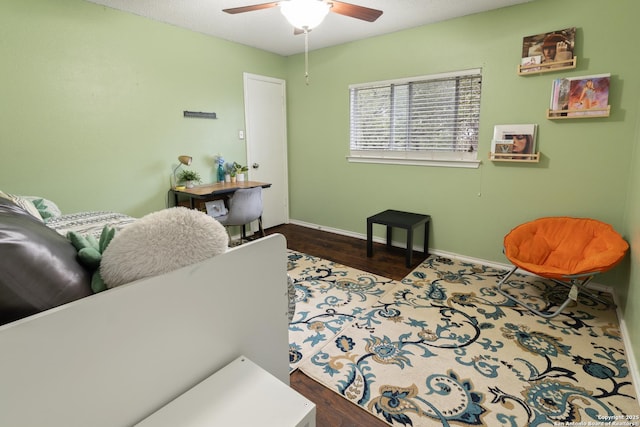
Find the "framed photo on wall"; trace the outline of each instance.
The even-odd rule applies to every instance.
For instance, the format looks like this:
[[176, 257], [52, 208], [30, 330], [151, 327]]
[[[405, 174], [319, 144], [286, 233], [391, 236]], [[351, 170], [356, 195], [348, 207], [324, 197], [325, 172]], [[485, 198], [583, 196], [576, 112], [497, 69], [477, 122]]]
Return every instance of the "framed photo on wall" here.
[[493, 157], [500, 159], [523, 160], [530, 160], [536, 152], [536, 134], [537, 124], [514, 124], [512, 125], [496, 125], [494, 128], [494, 134], [492, 142], [491, 153]]
[[542, 69], [547, 69], [557, 67], [564, 67], [568, 65], [574, 57], [576, 27], [523, 37], [521, 63], [522, 67], [521, 72], [536, 72]]
[[552, 87], [550, 105], [550, 115], [553, 117], [569, 117], [594, 116], [601, 116], [608, 108], [608, 103], [610, 83], [610, 74], [603, 74], [565, 78], [555, 79], [552, 83]]

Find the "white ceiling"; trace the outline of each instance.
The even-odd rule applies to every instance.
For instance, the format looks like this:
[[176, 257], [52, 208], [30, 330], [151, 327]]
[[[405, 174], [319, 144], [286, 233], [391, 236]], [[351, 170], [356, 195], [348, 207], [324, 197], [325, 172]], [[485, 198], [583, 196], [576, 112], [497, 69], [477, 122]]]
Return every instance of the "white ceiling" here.
[[[304, 51], [304, 35], [293, 35], [293, 29], [281, 14], [278, 7], [233, 15], [222, 12], [223, 9], [268, 2], [264, 0], [87, 0], [112, 8], [132, 13], [162, 22], [286, 56]], [[309, 49], [312, 50], [428, 24], [467, 15], [527, 2], [532, 0], [349, 0], [350, 3], [381, 10], [385, 13], [372, 23], [332, 13], [329, 13], [322, 24], [309, 33]]]

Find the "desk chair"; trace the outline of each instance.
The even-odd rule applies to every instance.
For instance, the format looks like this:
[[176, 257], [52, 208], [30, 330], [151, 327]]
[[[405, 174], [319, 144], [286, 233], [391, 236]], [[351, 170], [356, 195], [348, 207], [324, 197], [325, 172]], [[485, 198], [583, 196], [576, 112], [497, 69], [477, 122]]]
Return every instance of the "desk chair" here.
[[240, 189], [236, 190], [229, 200], [228, 212], [226, 215], [215, 218], [225, 227], [232, 226], [242, 226], [242, 239], [246, 239], [246, 231], [245, 226], [253, 221], [257, 220], [259, 225], [259, 231], [264, 238], [265, 234], [262, 225], [263, 202], [262, 197], [262, 187], [256, 187], [254, 188]]

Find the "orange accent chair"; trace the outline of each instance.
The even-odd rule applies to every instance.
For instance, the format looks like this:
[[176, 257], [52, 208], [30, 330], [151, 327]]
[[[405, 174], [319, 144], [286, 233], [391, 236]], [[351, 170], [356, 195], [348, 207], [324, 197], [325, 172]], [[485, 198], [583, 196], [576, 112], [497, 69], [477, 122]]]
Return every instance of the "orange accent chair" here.
[[[509, 299], [542, 317], [551, 318], [561, 313], [571, 301], [576, 301], [579, 292], [584, 292], [588, 294], [586, 286], [595, 276], [612, 268], [622, 260], [629, 247], [628, 243], [608, 224], [593, 219], [566, 217], [548, 217], [537, 219], [517, 226], [504, 237], [504, 254], [513, 265], [512, 269], [502, 278], [498, 285], [498, 291]], [[568, 297], [555, 312], [541, 312], [530, 304], [522, 302], [504, 290], [509, 278], [519, 268], [569, 288]]]

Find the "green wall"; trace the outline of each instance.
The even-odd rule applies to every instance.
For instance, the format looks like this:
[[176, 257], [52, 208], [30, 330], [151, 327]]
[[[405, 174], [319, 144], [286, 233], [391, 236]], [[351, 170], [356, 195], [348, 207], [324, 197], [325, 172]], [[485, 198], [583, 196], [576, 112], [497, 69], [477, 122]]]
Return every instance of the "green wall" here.
[[[617, 8], [595, 0], [539, 0], [526, 4], [312, 52], [310, 56], [311, 85], [303, 85], [303, 55], [292, 57], [288, 64], [291, 217], [306, 222], [365, 234], [365, 217], [382, 209], [394, 208], [431, 214], [433, 231], [430, 246], [437, 249], [501, 262], [502, 237], [516, 224], [544, 215], [569, 215], [593, 217], [613, 224], [619, 231], [624, 231], [623, 214], [627, 191], [640, 81], [635, 77], [640, 64], [639, 56], [626, 53], [636, 50], [637, 36], [631, 11], [640, 12], [640, 6], [632, 1], [616, 1]], [[347, 163], [349, 136], [348, 84], [464, 69], [483, 67], [483, 85], [479, 155], [483, 164], [477, 169], [361, 164]], [[544, 118], [550, 96], [552, 80], [560, 76], [578, 76], [606, 72], [612, 73], [611, 117], [603, 119], [551, 121]], [[576, 70], [523, 77], [516, 74], [523, 36], [576, 26], [578, 66]], [[487, 158], [495, 124], [538, 123], [538, 147], [543, 157], [539, 164], [520, 164], [492, 162]], [[605, 11], [612, 19], [602, 20]]]
[[[207, 182], [213, 179], [213, 157], [220, 152], [228, 160], [245, 160], [245, 144], [237, 139], [237, 130], [244, 128], [242, 72], [248, 72], [286, 79], [288, 92], [290, 207], [292, 220], [364, 235], [366, 216], [389, 207], [432, 214], [431, 248], [502, 263], [501, 238], [515, 225], [543, 215], [569, 215], [593, 217], [613, 224], [635, 248], [640, 242], [640, 154], [636, 148], [640, 141], [640, 87], [635, 18], [640, 12], [640, 4], [632, 0], [542, 0], [310, 52], [311, 85], [305, 85], [303, 55], [283, 57], [78, 0], [12, 0], [0, 2], [0, 121], [0, 189], [11, 193], [40, 195], [56, 200], [64, 211], [109, 209], [138, 216], [164, 207], [169, 177], [179, 154], [194, 155], [194, 167]], [[435, 73], [477, 67], [484, 69], [480, 137], [480, 169], [464, 169], [348, 163], [348, 84]], [[545, 117], [553, 77], [612, 73], [611, 117], [604, 119], [549, 121]], [[523, 36], [576, 26], [578, 67], [571, 71], [522, 77], [515, 74]], [[493, 163], [487, 159], [494, 124], [537, 123], [540, 164]], [[634, 251], [622, 265], [598, 281], [617, 287], [635, 352], [640, 352], [639, 314], [640, 259]], [[183, 119], [182, 110], [216, 111], [218, 120]]]
[[[634, 139], [634, 150], [632, 156], [632, 170], [630, 178], [630, 188], [628, 194], [629, 199], [626, 212], [626, 223], [628, 231], [628, 240], [631, 246], [630, 265], [630, 280], [626, 282], [627, 286], [618, 286], [621, 299], [624, 303], [624, 319], [631, 339], [634, 355], [640, 355], [640, 290], [638, 286], [640, 282], [640, 253], [638, 249], [640, 245], [640, 108], [638, 108], [636, 119], [636, 131]], [[640, 97], [635, 97], [639, 107], [640, 107]]]
[[[213, 180], [214, 155], [220, 153], [229, 161], [246, 159], [245, 144], [237, 138], [237, 132], [244, 127], [243, 71], [284, 78], [286, 58], [114, 10], [80, 0], [14, 0], [0, 2], [0, 90], [1, 150], [0, 189], [10, 193], [42, 195], [56, 201], [65, 212], [84, 210], [116, 210], [138, 216], [164, 207], [170, 177], [178, 155], [185, 154], [194, 156], [192, 168], [200, 173], [206, 183]], [[218, 120], [183, 118], [183, 110], [217, 112]]]

